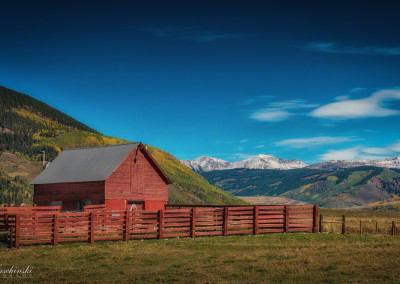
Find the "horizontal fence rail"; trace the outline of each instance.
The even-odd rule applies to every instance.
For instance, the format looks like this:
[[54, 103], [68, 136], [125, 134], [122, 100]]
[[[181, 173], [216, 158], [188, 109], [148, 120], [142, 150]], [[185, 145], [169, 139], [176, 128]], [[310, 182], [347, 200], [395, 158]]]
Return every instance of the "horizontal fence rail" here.
[[33, 212], [44, 212], [42, 213], [49, 212], [60, 212], [60, 206], [35, 206], [31, 207], [6, 207], [0, 208], [0, 214], [5, 213], [9, 213], [14, 214], [14, 213]]
[[87, 205], [83, 206], [83, 212], [91, 212], [106, 211], [106, 205], [102, 204], [103, 205]]
[[368, 218], [348, 217], [344, 215], [340, 217], [335, 217], [320, 215], [319, 218], [319, 232], [321, 233], [325, 232], [346, 234], [344, 233], [361, 234], [365, 233], [374, 234], [378, 234], [399, 235], [399, 231], [395, 221], [388, 218], [373, 220]]
[[180, 237], [220, 236], [271, 233], [308, 232], [318, 232], [318, 206], [280, 206], [272, 205], [270, 206], [232, 206], [208, 207], [202, 206], [179, 208], [168, 208], [164, 210], [103, 211], [96, 211], [95, 207], [91, 212], [60, 213], [56, 212], [25, 212], [14, 214], [0, 214], [0, 228], [5, 228], [6, 224], [11, 233], [10, 238], [10, 244], [18, 248], [22, 245], [35, 244], [51, 244], [56, 245], [63, 242], [86, 242], [93, 243], [97, 241], [112, 240], [149, 239], [158, 239]]

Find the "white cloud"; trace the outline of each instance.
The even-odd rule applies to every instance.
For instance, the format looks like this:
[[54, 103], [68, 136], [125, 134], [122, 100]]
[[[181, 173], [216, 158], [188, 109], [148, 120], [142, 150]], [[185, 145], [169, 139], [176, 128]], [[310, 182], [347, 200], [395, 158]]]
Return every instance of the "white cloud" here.
[[[273, 122], [282, 121], [287, 119], [293, 115], [300, 115], [299, 110], [300, 109], [314, 108], [319, 105], [313, 104], [307, 104], [304, 100], [296, 99], [297, 100], [292, 100], [276, 102], [269, 102], [265, 108], [259, 109], [254, 112], [250, 115], [250, 118], [260, 121], [264, 121]], [[292, 112], [291, 110], [297, 110], [296, 112]]]
[[400, 140], [388, 146], [388, 149], [393, 152], [400, 153]]
[[380, 47], [376, 46], [354, 47], [339, 47], [336, 43], [332, 42], [314, 42], [301, 47], [301, 48], [306, 50], [320, 52], [336, 54], [345, 54], [368, 55], [377, 55], [396, 56], [400, 55], [400, 47], [396, 46], [397, 47]]
[[330, 150], [323, 154], [319, 156], [319, 160], [380, 160], [389, 158], [393, 158], [396, 155], [400, 154], [400, 140], [392, 144], [387, 145], [380, 147], [370, 147], [358, 146], [344, 149], [336, 150]]
[[281, 121], [285, 120], [294, 114], [292, 114], [287, 111], [283, 110], [268, 108], [264, 108], [266, 109], [261, 109], [253, 113], [250, 117], [251, 118], [260, 121], [265, 121], [274, 122]]
[[352, 147], [354, 148], [350, 148], [338, 150], [330, 150], [326, 153], [322, 155], [319, 156], [320, 160], [355, 160], [359, 159], [359, 147]]
[[348, 100], [349, 98], [349, 96], [338, 96], [334, 98], [335, 100], [339, 101]]
[[274, 143], [275, 146], [285, 146], [295, 148], [305, 148], [318, 146], [330, 144], [335, 144], [361, 140], [357, 138], [352, 136], [337, 137], [325, 136], [321, 136], [319, 137], [302, 138], [286, 139]]
[[338, 119], [352, 119], [372, 117], [382, 117], [400, 115], [400, 111], [398, 110], [387, 108], [384, 105], [387, 101], [400, 100], [400, 89], [388, 89], [386, 90], [382, 90], [374, 93], [370, 96], [365, 98], [352, 100], [346, 99], [336, 102], [324, 105], [314, 110], [310, 113], [310, 116], [319, 118]]
[[244, 148], [242, 146], [238, 146], [235, 150], [236, 151], [243, 151]]
[[253, 154], [249, 154], [239, 153], [235, 153], [233, 154], [232, 155], [232, 159], [235, 160], [243, 160], [256, 156]]
[[243, 140], [240, 140], [239, 143], [244, 143], [250, 141], [246, 139]]
[[266, 146], [262, 145], [259, 145], [255, 146], [255, 148], [264, 148]]
[[368, 147], [370, 148], [366, 148], [362, 149], [362, 153], [363, 152], [367, 154], [376, 155], [389, 155], [393, 152], [390, 149], [386, 148], [372, 147]]

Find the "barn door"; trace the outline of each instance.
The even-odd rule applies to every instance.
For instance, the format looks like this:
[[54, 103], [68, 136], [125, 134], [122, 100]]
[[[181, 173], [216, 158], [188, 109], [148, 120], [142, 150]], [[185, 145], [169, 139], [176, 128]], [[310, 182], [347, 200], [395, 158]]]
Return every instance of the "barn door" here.
[[128, 201], [128, 207], [127, 209], [131, 211], [134, 210], [144, 210], [144, 202], [142, 201]]

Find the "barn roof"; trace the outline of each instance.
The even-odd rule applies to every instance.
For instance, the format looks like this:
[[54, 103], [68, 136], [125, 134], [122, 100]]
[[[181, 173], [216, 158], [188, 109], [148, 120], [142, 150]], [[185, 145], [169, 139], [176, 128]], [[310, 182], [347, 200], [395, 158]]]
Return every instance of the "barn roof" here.
[[131, 143], [125, 144], [99, 147], [85, 148], [80, 148], [65, 150], [45, 169], [30, 183], [33, 184], [46, 184], [53, 183], [74, 182], [103, 181], [107, 179], [111, 174], [121, 163], [133, 149], [135, 149], [140, 143]]

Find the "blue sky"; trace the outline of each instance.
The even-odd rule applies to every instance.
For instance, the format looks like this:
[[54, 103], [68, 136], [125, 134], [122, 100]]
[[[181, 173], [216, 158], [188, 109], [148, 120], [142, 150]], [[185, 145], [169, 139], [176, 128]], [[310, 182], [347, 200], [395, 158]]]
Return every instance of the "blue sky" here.
[[168, 151], [180, 159], [191, 159], [204, 155], [235, 161], [260, 153], [288, 159], [297, 158], [309, 163], [330, 159], [379, 159], [400, 155], [400, 30], [400, 1], [267, 1], [179, 1], [0, 1], [2, 16], [0, 23], [0, 85], [28, 94], [55, 107], [105, 134], [133, 141], [141, 141]]

